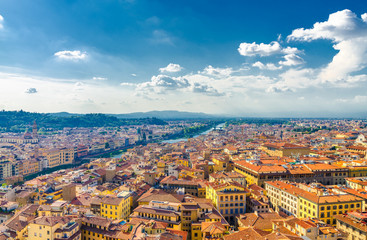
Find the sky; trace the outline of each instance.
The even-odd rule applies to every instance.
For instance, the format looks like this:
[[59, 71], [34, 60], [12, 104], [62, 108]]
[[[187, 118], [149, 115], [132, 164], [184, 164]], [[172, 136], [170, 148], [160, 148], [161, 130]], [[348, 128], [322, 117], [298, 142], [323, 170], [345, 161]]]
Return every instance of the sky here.
[[364, 0], [330, 1], [286, 1], [176, 0], [68, 0], [60, 1], [38, 0], [0, 0], [0, 110], [22, 110], [34, 112], [111, 113], [142, 112], [156, 110], [174, 110], [238, 116], [287, 117], [342, 117], [367, 115], [367, 6]]

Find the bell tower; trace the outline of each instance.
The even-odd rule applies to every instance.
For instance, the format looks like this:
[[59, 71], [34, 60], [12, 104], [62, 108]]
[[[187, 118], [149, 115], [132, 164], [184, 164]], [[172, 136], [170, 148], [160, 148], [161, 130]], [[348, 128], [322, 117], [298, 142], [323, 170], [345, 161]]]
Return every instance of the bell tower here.
[[36, 121], [34, 119], [32, 130], [32, 137], [37, 139], [38, 137], [38, 133]]

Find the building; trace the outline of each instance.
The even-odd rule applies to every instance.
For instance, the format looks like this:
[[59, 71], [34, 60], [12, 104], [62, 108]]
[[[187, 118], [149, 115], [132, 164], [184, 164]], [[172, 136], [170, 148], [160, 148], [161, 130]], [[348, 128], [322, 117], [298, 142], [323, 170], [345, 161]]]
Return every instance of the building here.
[[263, 150], [271, 156], [276, 156], [281, 157], [288, 156], [286, 157], [308, 155], [310, 152], [310, 148], [302, 145], [298, 145], [289, 143], [269, 143], [263, 145]]
[[206, 191], [206, 198], [211, 200], [214, 205], [225, 218], [229, 223], [234, 223], [235, 217], [239, 214], [245, 213], [246, 207], [246, 196], [249, 192], [247, 191], [245, 187], [236, 182], [228, 182], [224, 183], [216, 182], [212, 182], [207, 185]]
[[363, 212], [350, 212], [346, 214], [339, 214], [335, 216], [337, 223], [336, 225], [337, 229], [343, 232], [347, 235], [347, 239], [350, 240], [366, 240], [367, 238], [367, 213]]
[[357, 189], [367, 190], [367, 177], [354, 177], [352, 178], [347, 178], [345, 179], [346, 183], [346, 186], [351, 188], [354, 189], [359, 190]]
[[54, 240], [58, 239], [73, 240], [80, 240], [81, 238], [80, 225], [74, 218], [70, 217], [56, 217], [42, 216], [35, 219], [29, 223], [28, 228], [28, 239], [31, 240], [45, 239]]
[[247, 184], [255, 184], [264, 188], [264, 181], [283, 180], [288, 180], [294, 182], [304, 182], [308, 183], [317, 182], [327, 185], [344, 184], [345, 182], [344, 178], [348, 176], [348, 168], [322, 163], [309, 163], [305, 164], [298, 162], [279, 164], [264, 164], [259, 160], [253, 161], [242, 160], [234, 162], [234, 170], [246, 177]]
[[6, 159], [4, 158], [0, 158], [0, 179], [4, 179], [12, 176], [12, 163]]
[[109, 240], [116, 239], [131, 239], [130, 234], [132, 228], [127, 228], [124, 225], [114, 222], [110, 219], [99, 217], [94, 216], [92, 217], [85, 217], [81, 218], [81, 223], [82, 225], [81, 230], [82, 240], [102, 240], [111, 239]]
[[72, 201], [76, 196], [76, 185], [74, 184], [70, 184], [63, 186], [62, 191], [62, 196], [63, 200], [68, 201]]
[[286, 218], [288, 219], [283, 219], [273, 220], [273, 232], [281, 231], [279, 232], [285, 232], [289, 231], [305, 239], [316, 240], [337, 240], [343, 238], [342, 234], [335, 228], [324, 224], [323, 222], [313, 219]]
[[285, 213], [289, 215], [293, 215], [299, 218], [317, 218], [328, 224], [336, 225], [335, 215], [357, 210], [362, 211], [364, 208], [364, 201], [363, 199], [350, 194], [336, 194], [323, 187], [324, 186], [317, 187], [310, 185], [305, 185], [280, 181], [275, 181], [271, 182], [265, 182], [266, 189], [271, 205], [276, 211]]
[[246, 186], [246, 180], [245, 176], [237, 172], [233, 171], [229, 172], [219, 172], [213, 173], [209, 175], [209, 182], [212, 182], [219, 181], [224, 183], [225, 182], [235, 181], [244, 186]]
[[130, 192], [123, 192], [118, 195], [118, 197], [104, 197], [101, 203], [100, 215], [107, 218], [112, 219], [125, 219], [130, 215], [131, 203], [131, 196]]
[[160, 187], [165, 190], [168, 191], [176, 191], [180, 189], [183, 189], [185, 194], [190, 194], [197, 197], [201, 197], [205, 198], [206, 194], [205, 195], [206, 185], [203, 181], [197, 180], [189, 180], [177, 179], [173, 176], [168, 176], [166, 177], [160, 181]]
[[59, 148], [55, 148], [48, 150], [44, 151], [43, 155], [46, 157], [47, 161], [47, 167], [49, 168], [53, 168], [61, 165], [72, 164], [74, 161], [74, 152], [75, 154], [74, 148], [63, 148], [57, 149]]

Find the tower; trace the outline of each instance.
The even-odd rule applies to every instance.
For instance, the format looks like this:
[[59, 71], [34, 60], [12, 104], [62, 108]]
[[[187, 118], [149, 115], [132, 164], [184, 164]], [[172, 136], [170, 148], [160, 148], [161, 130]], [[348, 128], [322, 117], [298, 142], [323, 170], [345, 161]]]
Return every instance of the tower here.
[[38, 138], [38, 134], [37, 131], [38, 133], [36, 121], [34, 119], [32, 130], [32, 137], [34, 138]]

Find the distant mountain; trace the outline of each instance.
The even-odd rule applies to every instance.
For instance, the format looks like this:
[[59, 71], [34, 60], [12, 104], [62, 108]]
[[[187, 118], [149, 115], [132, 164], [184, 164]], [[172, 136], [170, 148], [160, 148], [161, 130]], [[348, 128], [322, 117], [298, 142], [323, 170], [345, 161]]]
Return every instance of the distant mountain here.
[[66, 112], [58, 112], [54, 113], [49, 113], [47, 114], [53, 116], [58, 117], [69, 117], [83, 115], [83, 114], [70, 113]]
[[118, 118], [150, 118], [171, 119], [202, 119], [215, 118], [220, 117], [216, 115], [212, 115], [204, 113], [185, 112], [179, 111], [150, 111], [148, 112], [140, 112], [124, 114], [107, 114], [113, 116], [114, 116]]

